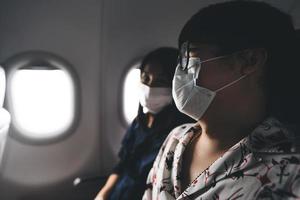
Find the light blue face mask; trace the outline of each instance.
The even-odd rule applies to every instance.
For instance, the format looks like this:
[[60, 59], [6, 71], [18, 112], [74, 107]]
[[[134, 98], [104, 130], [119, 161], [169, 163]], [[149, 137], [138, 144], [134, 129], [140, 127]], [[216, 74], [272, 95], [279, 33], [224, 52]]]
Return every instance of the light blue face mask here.
[[196, 57], [189, 59], [189, 63], [186, 70], [182, 69], [180, 65], [177, 66], [174, 76], [173, 81], [172, 93], [174, 101], [178, 110], [196, 120], [201, 119], [218, 92], [234, 84], [247, 76], [246, 74], [242, 76], [236, 80], [214, 91], [208, 89], [200, 86], [196, 85], [196, 81], [200, 72], [202, 63], [219, 59], [223, 58], [226, 56], [221, 56], [202, 61], [199, 60], [201, 59]]

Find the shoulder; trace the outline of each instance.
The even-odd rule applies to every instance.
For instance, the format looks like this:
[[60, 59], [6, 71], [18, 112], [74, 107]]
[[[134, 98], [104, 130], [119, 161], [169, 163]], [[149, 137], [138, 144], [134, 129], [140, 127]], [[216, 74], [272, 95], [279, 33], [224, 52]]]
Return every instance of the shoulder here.
[[187, 123], [180, 125], [174, 128], [173, 129], [170, 133], [168, 138], [170, 138], [179, 140], [182, 136], [192, 128], [195, 126], [195, 123]]
[[184, 134], [190, 130], [194, 125], [193, 123], [189, 123], [187, 124], [183, 124], [174, 128], [168, 135], [166, 139], [164, 141], [161, 147], [160, 152], [157, 157], [162, 156], [163, 152], [166, 151], [170, 150], [171, 146], [174, 146], [172, 145], [177, 144], [181, 137], [185, 135]]
[[275, 118], [270, 117], [265, 120], [253, 130], [251, 134], [247, 138], [247, 145], [253, 152], [266, 153], [275, 153], [279, 154], [294, 153], [299, 153], [299, 140], [300, 138], [293, 128], [289, 125], [285, 124], [281, 122]]
[[123, 138], [123, 142], [125, 140], [130, 140], [128, 139], [134, 137], [134, 135], [136, 131], [140, 125], [136, 117], [131, 123], [127, 129], [126, 128], [126, 132]]
[[267, 155], [263, 156], [263, 166], [267, 166], [267, 171], [261, 168], [260, 172], [263, 176], [258, 177], [263, 184], [260, 188], [257, 194], [257, 199], [267, 198], [276, 199], [288, 199], [292, 197], [296, 198], [300, 198], [300, 154], [290, 153], [291, 154], [285, 153], [287, 154], [271, 155]]

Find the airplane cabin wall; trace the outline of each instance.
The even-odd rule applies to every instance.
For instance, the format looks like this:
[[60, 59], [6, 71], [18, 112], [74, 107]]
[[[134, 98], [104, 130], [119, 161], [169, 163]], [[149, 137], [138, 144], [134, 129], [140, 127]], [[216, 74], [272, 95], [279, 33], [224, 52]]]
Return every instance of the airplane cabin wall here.
[[[40, 190], [47, 194], [57, 188], [70, 188], [74, 177], [81, 176], [107, 175], [112, 167], [117, 161], [117, 153], [127, 126], [122, 118], [121, 105], [123, 79], [126, 71], [131, 67], [132, 63], [153, 49], [162, 46], [177, 46], [177, 39], [179, 32], [186, 21], [201, 7], [216, 2], [222, 2], [222, 0], [192, 0], [188, 1], [176, 0], [127, 0], [28, 0], [24, 1], [14, 0], [0, 0], [0, 61], [4, 62], [7, 58], [23, 51], [34, 50], [43, 50], [55, 53], [63, 57], [72, 64], [80, 79], [81, 112], [78, 126], [74, 133], [58, 142], [45, 145], [37, 145], [27, 144], [10, 137], [7, 142], [4, 158], [0, 171], [0, 199], [30, 199], [30, 195]], [[269, 0], [268, 2], [283, 9], [299, 19], [300, 15], [296, 11], [300, 9], [300, 5], [293, 0], [280, 1], [276, 0]], [[299, 20], [295, 19], [295, 24], [299, 27]]]
[[3, 63], [7, 58], [24, 51], [33, 50], [42, 50], [51, 52], [63, 57], [72, 64], [80, 79], [81, 113], [78, 126], [74, 133], [58, 142], [44, 145], [31, 145], [10, 137], [7, 141], [3, 162], [1, 166], [0, 199], [8, 200], [25, 198], [30, 199], [30, 195], [41, 188], [58, 188], [57, 185], [72, 185], [72, 180], [77, 176], [99, 174], [101, 156], [99, 147], [101, 130], [100, 123], [101, 119], [99, 114], [101, 102], [99, 73], [101, 75], [100, 60], [100, 46], [101, 2], [96, 0], [50, 0], [28, 0], [24, 1], [12, 0], [0, 1], [0, 59]]

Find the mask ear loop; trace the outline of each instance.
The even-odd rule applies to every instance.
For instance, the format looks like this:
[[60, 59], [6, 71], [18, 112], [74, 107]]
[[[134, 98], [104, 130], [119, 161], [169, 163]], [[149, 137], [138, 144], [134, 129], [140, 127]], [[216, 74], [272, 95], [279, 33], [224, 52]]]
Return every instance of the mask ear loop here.
[[228, 87], [229, 87], [242, 79], [243, 79], [256, 71], [255, 69], [254, 71], [250, 72], [252, 73], [246, 74], [242, 76], [236, 80], [228, 84], [227, 84], [224, 86], [214, 91], [214, 92], [218, 92]]
[[241, 76], [241, 77], [234, 81], [228, 84], [227, 84], [224, 86], [214, 91], [214, 92], [218, 92], [228, 87], [229, 87], [239, 81], [249, 75], [248, 74]]
[[[203, 63], [212, 61], [228, 57], [229, 56], [231, 55], [222, 55], [224, 56], [219, 56], [215, 57], [202, 61], [201, 61], [199, 57], [198, 63], [199, 61], [198, 65], [200, 66], [196, 69], [196, 75], [194, 77], [194, 85], [196, 85], [196, 78], [197, 80], [200, 72], [202, 62]], [[242, 76], [236, 80], [214, 91], [215, 92], [217, 92], [226, 88], [227, 87], [231, 86], [232, 85], [249, 75], [253, 73], [254, 71], [248, 74], [246, 74]], [[187, 69], [189, 69], [188, 66]]]
[[199, 65], [198, 68], [197, 68], [195, 73], [197, 74], [194, 76], [194, 79], [197, 79], [199, 75], [201, 68], [201, 64], [203, 63], [212, 61], [220, 59], [227, 57], [229, 56], [227, 55], [223, 55], [225, 56], [219, 56], [215, 57], [202, 61], [201, 61], [199, 57], [198, 62], [197, 64]]

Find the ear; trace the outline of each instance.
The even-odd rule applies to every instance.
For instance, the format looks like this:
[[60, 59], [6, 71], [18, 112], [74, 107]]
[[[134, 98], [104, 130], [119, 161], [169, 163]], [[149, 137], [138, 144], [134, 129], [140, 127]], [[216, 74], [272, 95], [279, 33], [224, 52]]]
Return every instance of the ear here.
[[267, 50], [263, 48], [258, 48], [254, 49], [248, 49], [241, 52], [240, 52], [238, 56], [240, 61], [241, 67], [240, 71], [242, 75], [246, 75], [258, 70], [263, 69], [266, 63], [267, 59]]

